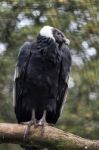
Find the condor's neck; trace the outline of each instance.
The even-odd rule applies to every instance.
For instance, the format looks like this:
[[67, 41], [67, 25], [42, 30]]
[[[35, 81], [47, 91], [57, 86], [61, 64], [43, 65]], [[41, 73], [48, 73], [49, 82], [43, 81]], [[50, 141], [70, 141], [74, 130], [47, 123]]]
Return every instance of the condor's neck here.
[[37, 40], [37, 49], [40, 51], [42, 55], [46, 57], [48, 59], [54, 62], [55, 60], [56, 62], [59, 61], [60, 53], [59, 55], [59, 50], [56, 44], [53, 40], [54, 39], [43, 37], [45, 36], [38, 35]]
[[55, 49], [56, 45], [54, 41], [52, 40], [54, 39], [48, 38], [44, 37], [46, 36], [41, 36], [40, 33], [37, 38], [37, 42], [38, 48], [39, 49], [49, 48], [47, 49], [51, 48], [50, 49], [54, 47]]

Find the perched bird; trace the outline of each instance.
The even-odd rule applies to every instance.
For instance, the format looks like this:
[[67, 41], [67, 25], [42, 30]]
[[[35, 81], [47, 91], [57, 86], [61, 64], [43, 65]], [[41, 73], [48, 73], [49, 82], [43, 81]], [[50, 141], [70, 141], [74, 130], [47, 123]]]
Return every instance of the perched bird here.
[[33, 124], [43, 125], [47, 123], [50, 124], [55, 124], [57, 121], [61, 113], [63, 107], [65, 103], [68, 87], [68, 82], [70, 73], [71, 63], [71, 57], [70, 50], [68, 46], [70, 42], [61, 31], [53, 27], [49, 26], [44, 26], [40, 31], [35, 41], [29, 41], [24, 43], [20, 50], [15, 70], [14, 81], [14, 87], [13, 91], [14, 103], [16, 117], [18, 121], [18, 123], [27, 122], [29, 126]]

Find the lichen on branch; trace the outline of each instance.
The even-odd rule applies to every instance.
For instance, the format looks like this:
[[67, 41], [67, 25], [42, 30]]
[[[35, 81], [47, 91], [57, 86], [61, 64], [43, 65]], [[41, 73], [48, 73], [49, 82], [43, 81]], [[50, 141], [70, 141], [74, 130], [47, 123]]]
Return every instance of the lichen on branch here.
[[42, 126], [34, 127], [33, 125], [31, 128], [28, 136], [25, 142], [24, 139], [24, 132], [27, 126], [25, 125], [14, 124], [6, 123], [0, 123], [0, 143], [6, 143], [21, 144], [37, 146], [43, 148], [47, 148], [59, 150], [94, 150], [99, 150], [99, 140], [91, 140], [85, 139], [70, 133], [67, 133], [61, 130], [54, 127], [49, 126], [45, 126], [43, 129]]

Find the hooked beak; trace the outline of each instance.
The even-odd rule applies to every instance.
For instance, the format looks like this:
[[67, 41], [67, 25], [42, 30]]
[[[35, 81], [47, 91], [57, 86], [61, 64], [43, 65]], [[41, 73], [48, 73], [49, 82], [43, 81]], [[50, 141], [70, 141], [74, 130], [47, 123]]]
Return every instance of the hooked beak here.
[[70, 45], [70, 40], [66, 38], [65, 39], [65, 44]]

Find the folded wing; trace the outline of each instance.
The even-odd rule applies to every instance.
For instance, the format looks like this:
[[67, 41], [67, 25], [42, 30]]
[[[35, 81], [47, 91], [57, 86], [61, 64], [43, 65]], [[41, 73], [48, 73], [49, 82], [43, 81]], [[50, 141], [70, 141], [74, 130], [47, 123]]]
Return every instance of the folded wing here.
[[71, 63], [71, 56], [69, 48], [65, 45], [63, 45], [62, 48], [62, 59], [60, 69], [59, 79], [58, 90], [57, 98], [56, 113], [54, 122], [56, 123], [57, 119], [59, 118], [60, 114], [62, 111], [66, 101], [66, 99], [68, 88], [68, 82], [70, 73]]
[[16, 116], [19, 122], [20, 122], [21, 118], [22, 106], [22, 99], [23, 93], [25, 82], [27, 69], [31, 55], [31, 42], [25, 42], [21, 48], [20, 47], [20, 51], [18, 57], [17, 63], [15, 69], [14, 81], [13, 92], [13, 104], [15, 108], [15, 110]]

